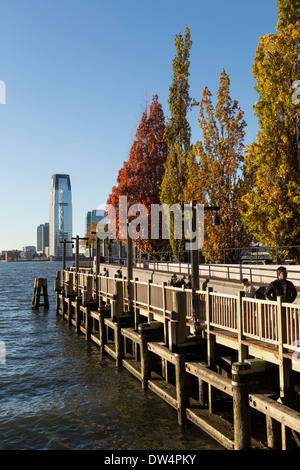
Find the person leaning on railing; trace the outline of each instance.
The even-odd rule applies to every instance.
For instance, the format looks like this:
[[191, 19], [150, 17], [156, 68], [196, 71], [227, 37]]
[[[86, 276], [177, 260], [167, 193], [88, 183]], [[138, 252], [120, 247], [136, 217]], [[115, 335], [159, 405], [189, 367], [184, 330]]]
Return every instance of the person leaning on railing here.
[[297, 295], [297, 291], [293, 283], [287, 280], [287, 271], [285, 267], [282, 266], [277, 269], [277, 279], [271, 282], [267, 288], [265, 294], [267, 299], [270, 300], [276, 301], [278, 296], [282, 296], [282, 301], [285, 302], [292, 303], [296, 299]]

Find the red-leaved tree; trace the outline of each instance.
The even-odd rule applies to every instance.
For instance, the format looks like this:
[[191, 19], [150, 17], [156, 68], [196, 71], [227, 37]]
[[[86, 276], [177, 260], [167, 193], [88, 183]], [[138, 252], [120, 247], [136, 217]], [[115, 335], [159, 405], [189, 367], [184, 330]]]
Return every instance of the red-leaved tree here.
[[[146, 109], [142, 115], [141, 120], [136, 133], [135, 139], [131, 147], [128, 161], [125, 161], [123, 166], [119, 171], [117, 179], [117, 185], [113, 187], [110, 196], [108, 197], [107, 204], [113, 206], [116, 216], [116, 239], [123, 241], [126, 235], [126, 227], [119, 227], [119, 221], [125, 220], [120, 213], [120, 197], [127, 197], [127, 205], [126, 210], [129, 221], [135, 220], [137, 225], [134, 233], [139, 234], [139, 238], [133, 237], [133, 244], [142, 251], [148, 253], [158, 251], [162, 251], [169, 246], [169, 240], [153, 238], [154, 234], [151, 231], [151, 204], [160, 204], [159, 191], [164, 172], [164, 166], [168, 152], [168, 146], [163, 140], [165, 125], [165, 119], [161, 104], [158, 101], [157, 95], [154, 95], [150, 107], [148, 114]], [[147, 227], [138, 224], [139, 218], [142, 217], [144, 221], [147, 215]], [[145, 213], [136, 210], [135, 204], [141, 204], [145, 209]], [[107, 217], [110, 223], [112, 219], [112, 212], [107, 205]]]

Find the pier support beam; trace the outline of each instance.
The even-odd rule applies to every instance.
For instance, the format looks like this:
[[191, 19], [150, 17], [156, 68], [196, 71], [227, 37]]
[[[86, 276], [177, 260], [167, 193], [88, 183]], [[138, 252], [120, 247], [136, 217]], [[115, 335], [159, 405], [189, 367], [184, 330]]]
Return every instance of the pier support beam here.
[[175, 365], [176, 387], [177, 411], [178, 423], [181, 427], [186, 421], [186, 412], [188, 395], [187, 384], [187, 375], [185, 371], [185, 356], [181, 355], [175, 355]]
[[233, 398], [234, 431], [234, 450], [246, 450], [251, 448], [251, 426], [250, 421], [249, 392], [248, 370], [250, 369], [250, 365], [247, 363], [234, 363], [232, 366], [232, 376]]

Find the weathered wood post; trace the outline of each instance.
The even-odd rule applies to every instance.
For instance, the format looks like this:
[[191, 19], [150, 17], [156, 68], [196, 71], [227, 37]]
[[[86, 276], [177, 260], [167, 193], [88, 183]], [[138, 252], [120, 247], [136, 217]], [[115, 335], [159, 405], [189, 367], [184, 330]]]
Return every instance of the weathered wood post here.
[[266, 422], [267, 440], [267, 444], [269, 449], [271, 449], [275, 450], [280, 448], [281, 440], [281, 426], [279, 422], [275, 420], [269, 415], [267, 413], [266, 418]]
[[[47, 288], [47, 279], [45, 278], [35, 278], [34, 283], [34, 289], [32, 299], [31, 307], [34, 311], [35, 310], [39, 309], [40, 305], [44, 307], [44, 309], [49, 309], [49, 304]], [[40, 299], [41, 295], [43, 298], [43, 303], [40, 303]]]
[[115, 336], [115, 342], [116, 362], [116, 366], [119, 367], [122, 365], [122, 361], [124, 353], [124, 341], [122, 333], [121, 335], [121, 330], [122, 326], [121, 323], [116, 323], [116, 326], [114, 334]]
[[140, 324], [138, 327], [138, 331], [140, 338], [140, 351], [141, 373], [141, 377], [142, 389], [144, 390], [148, 390], [148, 381], [150, 374], [149, 354], [147, 345], [149, 338], [149, 334], [147, 334], [147, 329], [148, 325], [146, 324]]
[[86, 308], [85, 319], [85, 337], [86, 341], [90, 341], [91, 340], [92, 324], [92, 319], [90, 315], [90, 310], [87, 306]]
[[59, 315], [60, 303], [60, 294], [62, 290], [61, 285], [61, 272], [59, 271], [57, 271], [55, 280], [54, 289], [56, 293], [56, 315]]
[[68, 307], [67, 316], [68, 326], [72, 326], [72, 316], [71, 311], [72, 307], [71, 302], [72, 304], [72, 300], [70, 297], [68, 300]]
[[77, 296], [76, 295], [75, 302], [75, 329], [77, 334], [80, 334], [80, 330], [82, 313], [81, 313], [80, 309], [80, 305], [81, 299]]
[[171, 341], [169, 346], [171, 350], [177, 345], [184, 342], [187, 336], [186, 315], [186, 294], [184, 290], [173, 292], [172, 300], [173, 302], [173, 310], [171, 314], [171, 319], [169, 323], [170, 330], [169, 331], [169, 337]]
[[249, 383], [247, 371], [250, 369], [250, 364], [237, 362], [232, 364], [232, 370], [233, 404], [234, 432], [234, 450], [246, 450], [251, 448], [251, 429], [250, 418], [249, 395]]
[[111, 302], [111, 318], [113, 321], [117, 321], [122, 314], [124, 313], [123, 296], [123, 288], [122, 281], [115, 280], [114, 285], [114, 291], [113, 298]]
[[138, 278], [135, 278], [133, 286], [134, 294], [134, 329], [137, 331], [140, 320], [139, 309], [136, 305], [137, 295], [137, 284]]
[[107, 342], [107, 332], [106, 327], [104, 321], [107, 315], [103, 308], [99, 307], [98, 312], [99, 310], [99, 341], [100, 353], [103, 353], [104, 351], [104, 346]]
[[[202, 379], [203, 378], [198, 377], [198, 389], [199, 403], [201, 406], [205, 406], [208, 402], [208, 383]], [[206, 364], [202, 366], [208, 368], [208, 365], [205, 363]]]
[[[278, 295], [277, 300], [277, 317], [278, 339], [278, 347], [279, 369], [279, 377], [280, 399], [283, 402], [287, 403], [289, 399], [290, 385], [290, 367], [291, 361], [284, 357], [284, 345], [287, 341], [286, 308], [282, 306], [282, 297]], [[290, 445], [291, 435], [291, 431], [283, 424], [281, 424], [281, 429], [282, 449], [287, 450]]]
[[188, 392], [187, 389], [187, 380], [185, 368], [185, 356], [180, 354], [175, 354], [175, 366], [176, 388], [177, 412], [178, 423], [181, 427], [186, 421], [186, 413]]
[[286, 309], [282, 305], [282, 298], [280, 295], [277, 299], [277, 316], [278, 338], [278, 345], [279, 367], [279, 375], [280, 397], [282, 398], [286, 396], [290, 389], [290, 376], [289, 361], [285, 359], [284, 354], [284, 346], [283, 346], [286, 342]]

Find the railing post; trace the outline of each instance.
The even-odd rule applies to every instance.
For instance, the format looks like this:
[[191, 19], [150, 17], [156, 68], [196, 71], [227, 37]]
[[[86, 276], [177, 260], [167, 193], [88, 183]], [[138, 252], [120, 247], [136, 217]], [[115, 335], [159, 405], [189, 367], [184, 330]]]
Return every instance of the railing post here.
[[289, 373], [290, 375], [289, 365], [288, 361], [284, 357], [284, 346], [283, 346], [286, 341], [286, 309], [282, 305], [282, 298], [280, 295], [277, 299], [277, 320], [278, 342], [279, 369], [279, 372], [280, 398], [285, 397], [290, 388], [290, 380]]
[[153, 315], [150, 311], [151, 299], [151, 286], [152, 280], [147, 280], [147, 294], [148, 312], [148, 320], [149, 322], [153, 320]]
[[247, 370], [250, 369], [250, 364], [244, 363], [234, 363], [232, 366], [232, 375], [233, 397], [233, 406], [234, 428], [234, 450], [245, 450], [251, 448], [251, 429], [250, 418], [249, 395], [249, 387]]
[[167, 328], [168, 328], [167, 324], [166, 315], [166, 290], [165, 288], [167, 284], [168, 283], [164, 282], [162, 284], [162, 291], [163, 309], [163, 314], [164, 332], [164, 343], [167, 344], [168, 338]]
[[139, 310], [136, 305], [137, 301], [137, 292], [138, 286], [137, 284], [138, 278], [135, 278], [133, 286], [134, 296], [133, 300], [134, 304], [134, 325], [136, 332], [138, 327], [139, 321]]
[[210, 326], [212, 314], [212, 304], [211, 297], [210, 293], [213, 291], [212, 287], [207, 287], [206, 290], [206, 319], [207, 341], [207, 353], [208, 365], [210, 366], [214, 365], [215, 361], [215, 339], [212, 334], [211, 336], [210, 330]]
[[243, 298], [245, 294], [243, 291], [238, 291], [237, 296], [237, 321], [238, 341], [239, 347], [238, 354], [238, 358], [239, 362], [243, 362], [246, 359], [247, 355], [247, 350], [246, 346], [242, 344], [242, 340], [244, 336], [243, 333]]

